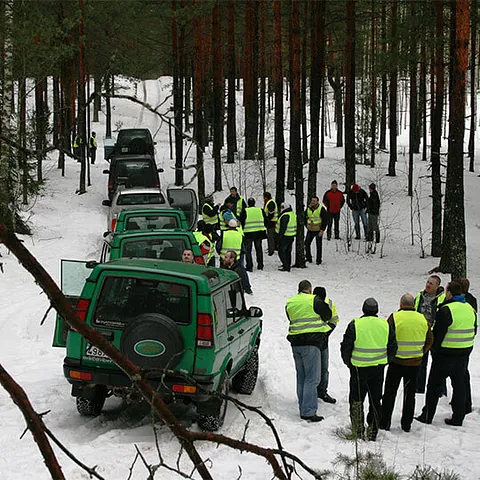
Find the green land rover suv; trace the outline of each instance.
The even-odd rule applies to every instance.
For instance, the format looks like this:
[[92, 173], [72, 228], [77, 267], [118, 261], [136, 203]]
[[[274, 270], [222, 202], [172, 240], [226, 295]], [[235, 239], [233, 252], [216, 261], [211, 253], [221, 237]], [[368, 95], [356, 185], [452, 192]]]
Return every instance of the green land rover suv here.
[[[66, 260], [62, 260], [61, 278], [62, 290], [85, 322], [103, 335], [145, 372], [145, 377], [167, 401], [182, 400], [196, 405], [197, 423], [202, 430], [215, 431], [222, 425], [226, 413], [227, 401], [208, 392], [228, 393], [231, 385], [236, 392], [250, 394], [254, 390], [258, 373], [258, 352], [262, 323], [262, 310], [258, 307], [247, 308], [238, 276], [232, 271], [178, 262], [133, 258], [113, 260], [104, 264]], [[122, 397], [128, 402], [141, 400], [128, 377], [100, 350], [86, 341], [79, 333], [70, 329], [62, 319], [57, 317], [53, 346], [66, 347], [64, 363], [64, 375], [72, 387], [72, 394], [76, 399], [77, 410], [81, 415], [94, 416], [101, 414], [106, 397], [113, 395]]]

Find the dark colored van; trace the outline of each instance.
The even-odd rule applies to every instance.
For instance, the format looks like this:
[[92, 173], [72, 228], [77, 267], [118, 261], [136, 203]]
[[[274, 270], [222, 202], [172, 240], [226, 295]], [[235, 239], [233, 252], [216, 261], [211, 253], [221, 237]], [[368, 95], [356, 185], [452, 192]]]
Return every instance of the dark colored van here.
[[155, 150], [154, 146], [156, 143], [153, 139], [149, 129], [143, 128], [136, 128], [132, 129], [121, 129], [118, 134], [115, 146], [115, 152], [113, 156], [147, 154], [153, 157], [155, 156]]

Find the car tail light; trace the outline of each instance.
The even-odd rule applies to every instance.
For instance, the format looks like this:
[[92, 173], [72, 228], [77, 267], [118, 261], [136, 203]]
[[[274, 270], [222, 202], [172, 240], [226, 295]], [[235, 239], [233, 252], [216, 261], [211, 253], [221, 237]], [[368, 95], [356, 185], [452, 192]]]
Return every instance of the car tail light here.
[[92, 380], [92, 374], [90, 373], [82, 372], [71, 370], [70, 370], [69, 374], [71, 378], [82, 380], [88, 380], [86, 381]]
[[161, 182], [157, 181], [156, 180], [155, 187], [159, 187], [158, 188], [160, 187], [160, 183]]
[[196, 264], [205, 265], [205, 262], [203, 256], [195, 256], [195, 262]]
[[115, 227], [117, 222], [117, 218], [113, 218], [111, 224], [111, 230], [112, 232], [115, 231]]
[[80, 298], [78, 301], [75, 309], [77, 313], [81, 320], [85, 321], [87, 311], [88, 311], [90, 300]]
[[197, 347], [213, 347], [213, 328], [212, 317], [207, 314], [199, 313], [197, 319]]
[[111, 192], [113, 191], [113, 183], [108, 183], [108, 191]]
[[172, 391], [178, 393], [187, 393], [191, 394], [196, 393], [197, 389], [197, 387], [189, 385], [185, 385], [175, 384], [172, 387]]

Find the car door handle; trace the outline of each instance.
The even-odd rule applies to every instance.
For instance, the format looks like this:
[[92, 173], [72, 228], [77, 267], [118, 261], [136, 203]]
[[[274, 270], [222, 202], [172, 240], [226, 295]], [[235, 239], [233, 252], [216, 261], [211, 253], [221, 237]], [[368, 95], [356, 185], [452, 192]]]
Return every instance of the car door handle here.
[[243, 334], [245, 330], [244, 329], [240, 329], [239, 332], [239, 334]]
[[229, 336], [228, 338], [227, 336], [227, 341], [232, 341], [234, 338], [234, 336]]

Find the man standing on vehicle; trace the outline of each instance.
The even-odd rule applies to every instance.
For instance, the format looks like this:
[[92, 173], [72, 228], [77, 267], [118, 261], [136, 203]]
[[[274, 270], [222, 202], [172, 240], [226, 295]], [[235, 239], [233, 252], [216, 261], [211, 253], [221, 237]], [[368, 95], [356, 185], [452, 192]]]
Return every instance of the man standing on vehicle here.
[[307, 280], [302, 280], [298, 286], [298, 294], [288, 299], [286, 303], [286, 313], [290, 323], [287, 339], [291, 345], [295, 363], [297, 386], [297, 395], [301, 419], [311, 422], [322, 422], [323, 417], [317, 415], [318, 402], [317, 393], [318, 372], [320, 359], [320, 348], [325, 342], [325, 337], [330, 328], [327, 322], [333, 317], [329, 305], [318, 297], [312, 294], [312, 284]]
[[279, 242], [279, 257], [283, 265], [278, 269], [281, 271], [290, 272], [291, 267], [292, 249], [296, 234], [297, 226], [297, 220], [296, 213], [292, 211], [291, 205], [287, 203], [283, 203], [279, 220], [276, 225], [276, 233], [278, 234]]
[[255, 199], [249, 197], [248, 202], [248, 206], [246, 210], [246, 218], [243, 231], [245, 239], [246, 263], [246, 270], [250, 272], [253, 271], [252, 246], [255, 247], [257, 266], [258, 270], [263, 270], [264, 265], [263, 260], [262, 240], [266, 238], [266, 228], [265, 226], [266, 220], [264, 211], [260, 208], [255, 206]]
[[88, 149], [89, 147], [89, 153], [91, 160], [91, 164], [95, 164], [97, 147], [97, 143], [96, 132], [92, 130], [89, 140]]
[[338, 184], [336, 180], [333, 180], [331, 184], [331, 188], [325, 192], [323, 199], [323, 203], [327, 209], [328, 215], [327, 236], [327, 240], [331, 240], [332, 226], [332, 222], [334, 225], [334, 239], [340, 239], [339, 234], [339, 229], [340, 215], [341, 209], [345, 203], [345, 199], [343, 193], [338, 190]]
[[434, 417], [441, 392], [447, 377], [450, 377], [453, 389], [452, 402], [452, 417], [444, 420], [447, 425], [456, 426], [462, 426], [466, 412], [466, 374], [470, 355], [473, 349], [474, 341], [477, 330], [477, 316], [475, 311], [466, 301], [459, 283], [452, 281], [446, 287], [446, 301], [438, 310], [433, 328], [434, 342], [432, 348], [432, 365], [428, 381], [425, 405], [420, 416], [416, 417], [419, 422], [430, 424]]
[[273, 256], [276, 249], [276, 236], [275, 231], [276, 223], [278, 219], [278, 212], [277, 205], [270, 192], [264, 192], [264, 210], [267, 220], [266, 228], [267, 230], [268, 256]]
[[311, 244], [315, 238], [316, 243], [316, 265], [320, 265], [322, 262], [322, 246], [323, 234], [327, 224], [327, 212], [323, 205], [320, 204], [318, 196], [312, 196], [310, 203], [305, 212], [305, 221], [307, 232], [305, 240], [306, 260], [307, 262], [312, 263]]

